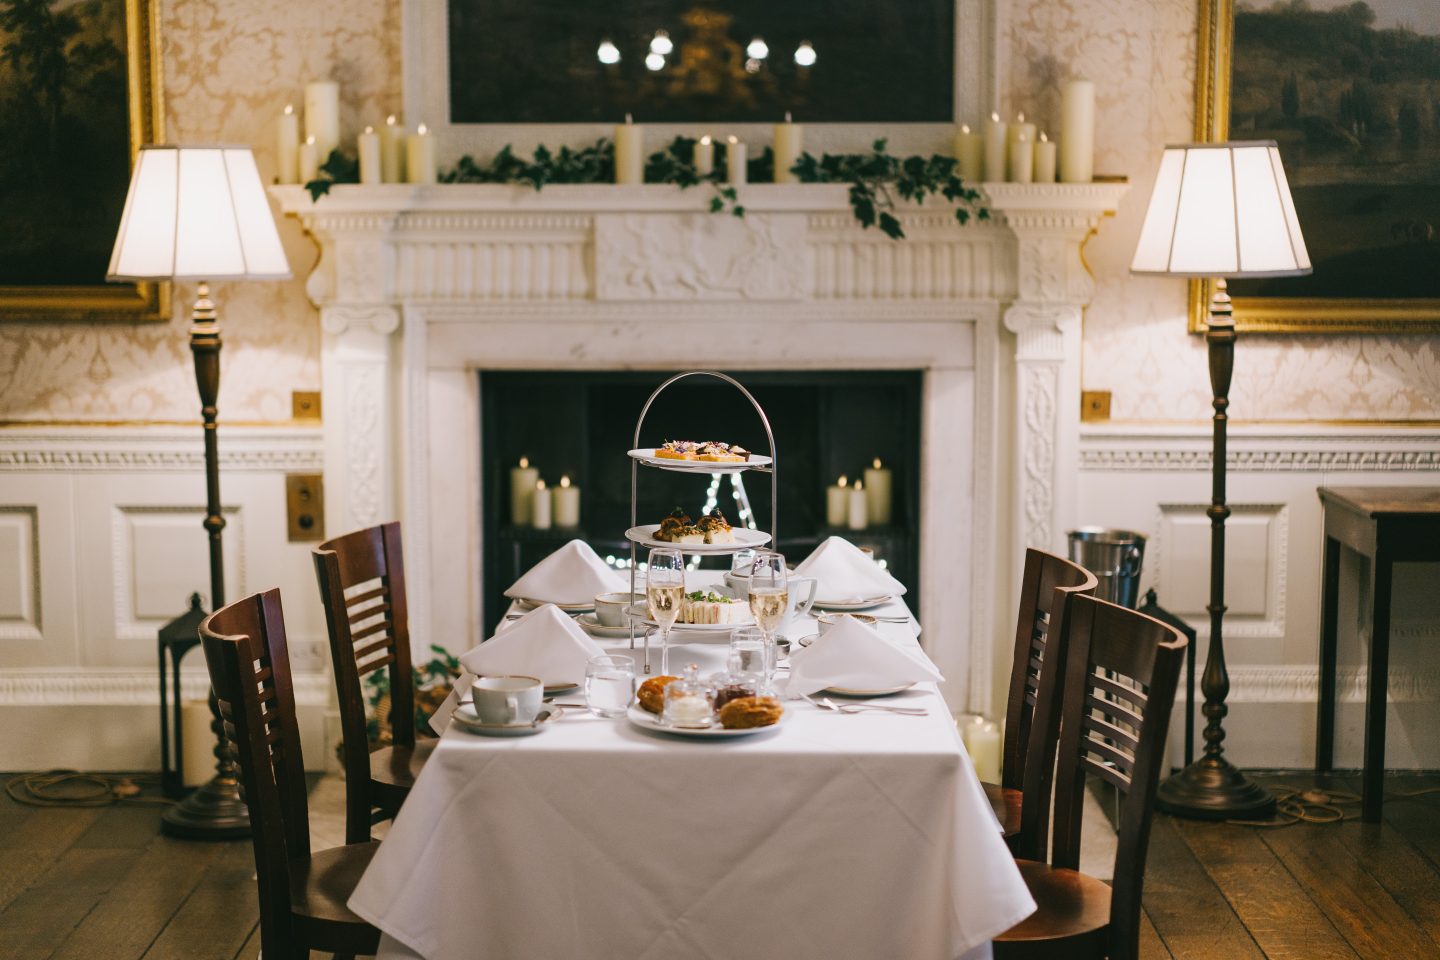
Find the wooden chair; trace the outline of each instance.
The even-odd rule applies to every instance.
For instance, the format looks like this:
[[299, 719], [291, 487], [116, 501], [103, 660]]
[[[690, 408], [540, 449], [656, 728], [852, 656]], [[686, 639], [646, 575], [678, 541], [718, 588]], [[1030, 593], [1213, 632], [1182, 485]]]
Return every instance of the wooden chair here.
[[[1069, 635], [1056, 777], [1054, 847], [1051, 862], [1016, 860], [1039, 909], [993, 942], [996, 960], [1042, 958], [1133, 960], [1137, 959], [1142, 886], [1155, 798], [1172, 706], [1187, 640], [1177, 630], [1159, 621], [1096, 598], [1083, 596], [1072, 600], [1067, 627]], [[1086, 775], [1094, 775], [1114, 786], [1123, 796], [1112, 885], [1078, 872]], [[1052, 672], [1043, 679], [1036, 703], [1034, 725], [1048, 724], [1057, 706]], [[1029, 803], [1031, 780], [1025, 786]]]
[[[343, 535], [320, 545], [312, 554], [327, 622], [343, 737], [347, 803], [346, 843], [368, 841], [373, 822], [395, 816], [437, 741], [429, 738], [417, 741], [414, 719], [413, 675], [408, 626], [403, 559], [399, 523], [393, 522]], [[389, 669], [391, 745], [370, 752], [361, 679], [381, 667]]]
[[262, 952], [266, 958], [304, 960], [312, 948], [344, 957], [377, 952], [380, 932], [351, 912], [345, 904], [379, 846], [373, 841], [311, 853], [306, 784], [279, 590], [271, 590], [223, 607], [202, 621], [199, 632], [229, 746], [237, 761], [251, 825], [259, 896]]
[[[1050, 786], [1059, 719], [1039, 737], [1032, 737], [1032, 717], [1043, 670], [1048, 669], [1064, 670], [1063, 624], [1071, 597], [1093, 593], [1099, 583], [1094, 574], [1069, 560], [1034, 549], [1027, 549], [1015, 637], [1015, 649], [1007, 705], [1001, 784], [982, 783], [1014, 855], [1031, 858], [1043, 856], [1048, 824]], [[1040, 751], [1036, 795], [1043, 800], [1031, 810], [1028, 822], [1024, 816], [1023, 799], [1032, 739]]]

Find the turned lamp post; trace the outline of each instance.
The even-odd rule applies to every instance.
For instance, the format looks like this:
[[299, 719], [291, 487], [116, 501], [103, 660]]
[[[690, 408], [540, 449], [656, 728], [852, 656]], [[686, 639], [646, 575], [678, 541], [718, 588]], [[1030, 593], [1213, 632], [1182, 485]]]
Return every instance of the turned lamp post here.
[[[203, 417], [206, 478], [206, 516], [203, 523], [209, 539], [210, 610], [224, 605], [222, 534], [225, 523], [221, 508], [216, 427], [221, 339], [216, 309], [210, 298], [209, 280], [285, 279], [291, 275], [251, 150], [242, 147], [146, 145], [139, 149], [107, 275], [107, 281], [190, 280], [199, 282], [189, 337]], [[234, 763], [229, 757], [213, 691], [210, 699], [215, 737], [216, 775], [181, 802], [165, 810], [161, 827], [168, 835], [197, 839], [225, 839], [249, 834], [248, 811], [240, 797]]]
[[[1164, 151], [1131, 268], [1132, 273], [1197, 278], [1259, 278], [1309, 274], [1311, 266], [1275, 141], [1169, 145]], [[1160, 784], [1157, 798], [1160, 810], [1201, 819], [1254, 818], [1274, 814], [1275, 798], [1224, 758], [1223, 742], [1229, 684], [1222, 637], [1224, 601], [1226, 494], [1226, 426], [1236, 333], [1225, 279], [1218, 279], [1210, 306], [1206, 337], [1213, 397], [1212, 502], [1207, 512], [1211, 522], [1210, 600], [1207, 606], [1211, 625], [1207, 660], [1201, 683], [1205, 721], [1203, 756]]]

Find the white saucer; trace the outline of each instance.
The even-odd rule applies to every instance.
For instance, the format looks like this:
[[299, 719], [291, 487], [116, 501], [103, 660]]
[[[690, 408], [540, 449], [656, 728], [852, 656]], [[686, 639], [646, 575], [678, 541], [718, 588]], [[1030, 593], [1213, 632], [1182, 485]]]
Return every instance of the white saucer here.
[[588, 634], [596, 638], [617, 639], [628, 638], [630, 634], [630, 627], [626, 626], [614, 627], [598, 623], [597, 614], [592, 612], [579, 615], [575, 619], [577, 624]]
[[651, 548], [676, 548], [689, 555], [721, 555], [732, 554], [740, 550], [751, 549], [762, 546], [770, 541], [770, 534], [764, 531], [754, 530], [743, 527], [732, 527], [733, 542], [713, 544], [679, 544], [655, 539], [654, 535], [659, 529], [660, 524], [648, 524], [629, 528], [626, 532], [626, 538], [640, 546]]
[[462, 730], [487, 736], [506, 737], [530, 736], [544, 731], [564, 714], [564, 709], [554, 704], [547, 705], [548, 713], [543, 713], [534, 723], [508, 724], [487, 723], [480, 720], [474, 710], [473, 704], [465, 703], [458, 706], [452, 715], [452, 719], [459, 723]]
[[640, 728], [656, 732], [698, 739], [724, 739], [740, 737], [767, 732], [775, 729], [784, 723], [789, 712], [782, 714], [779, 722], [768, 726], [738, 729], [725, 729], [717, 724], [708, 728], [688, 728], [674, 727], [663, 724], [657, 716], [648, 712], [637, 704], [632, 704], [628, 710], [626, 716], [630, 723]]
[[876, 697], [892, 695], [911, 689], [915, 684], [912, 682], [899, 685], [869, 689], [865, 688], [854, 688], [832, 687], [826, 688], [823, 692], [852, 697]]

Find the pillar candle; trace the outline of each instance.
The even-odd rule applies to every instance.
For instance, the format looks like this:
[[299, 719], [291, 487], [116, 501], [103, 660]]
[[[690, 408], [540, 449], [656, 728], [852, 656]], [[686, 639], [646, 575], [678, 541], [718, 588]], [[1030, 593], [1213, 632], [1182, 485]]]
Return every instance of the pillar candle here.
[[333, 81], [319, 81], [307, 84], [305, 91], [305, 131], [307, 139], [313, 137], [315, 142], [317, 154], [321, 163], [328, 159], [332, 151], [338, 147], [340, 141], [339, 84]]
[[977, 717], [965, 727], [962, 733], [962, 739], [979, 779], [986, 782], [998, 783], [1000, 778], [1000, 737], [998, 727], [995, 723]]
[[733, 185], [744, 185], [747, 181], [747, 148], [745, 143], [740, 141], [734, 136], [730, 136], [727, 141], [727, 179]]
[[1024, 183], [1032, 182], [1034, 169], [1034, 145], [1030, 136], [1023, 132], [1011, 144], [1009, 179], [1013, 182]]
[[787, 110], [784, 122], [775, 125], [773, 149], [774, 157], [774, 183], [790, 183], [797, 182], [794, 174], [789, 169], [794, 166], [803, 150], [803, 127], [792, 122], [791, 115]]
[[1034, 144], [1034, 181], [1047, 183], [1054, 182], [1056, 178], [1057, 162], [1057, 146], [1055, 142], [1049, 140], [1046, 134], [1042, 131], [1039, 141]]
[[381, 163], [382, 181], [389, 183], [405, 182], [405, 171], [404, 167], [405, 153], [404, 143], [406, 134], [405, 129], [394, 114], [387, 116], [386, 124], [381, 133]]
[[381, 183], [382, 178], [382, 160], [380, 135], [375, 132], [373, 126], [366, 126], [364, 131], [357, 139], [357, 147], [360, 183], [365, 184]]
[[957, 167], [960, 178], [970, 183], [978, 183], [984, 179], [985, 150], [985, 141], [983, 135], [973, 132], [968, 125], [962, 125], [953, 138], [953, 152], [958, 162]]
[[709, 135], [701, 137], [694, 147], [693, 161], [698, 175], [702, 177], [708, 176], [713, 173], [714, 165], [714, 144], [712, 139]]
[[552, 499], [544, 481], [539, 479], [534, 487], [532, 498], [532, 526], [537, 529], [549, 529], [552, 524]]
[[892, 474], [889, 469], [883, 467], [880, 458], [875, 458], [871, 466], [865, 470], [863, 482], [867, 497], [867, 515], [870, 523], [882, 526], [890, 524], [892, 515]]
[[277, 122], [277, 169], [276, 182], [283, 184], [297, 183], [299, 175], [299, 118], [295, 113], [293, 105], [287, 104]]
[[568, 475], [563, 475], [560, 485], [552, 490], [553, 519], [556, 525], [562, 527], [577, 527], [580, 522], [580, 489], [576, 486], [572, 486]]
[[1091, 81], [1075, 80], [1065, 84], [1062, 90], [1058, 169], [1060, 181], [1086, 183], [1093, 181], [1095, 120], [1095, 87]]
[[207, 699], [182, 700], [181, 709], [181, 721], [182, 755], [179, 760], [185, 786], [192, 787], [203, 785], [216, 773], [216, 762], [214, 754], [216, 738], [211, 726], [213, 718]]
[[863, 482], [857, 480], [850, 492], [847, 516], [847, 527], [852, 530], [864, 530], [868, 524], [867, 501]]
[[416, 133], [407, 139], [406, 166], [409, 182], [420, 184], [435, 184], [437, 171], [435, 139], [425, 124], [418, 124]]
[[[1015, 172], [1024, 164], [1033, 166], [1033, 146], [1036, 136], [1036, 124], [1026, 122], [1024, 112], [1017, 113], [1016, 121], [1007, 127], [1007, 179], [1013, 182], [1029, 182], [1028, 180], [1020, 181]], [[1022, 148], [1018, 142], [1023, 137], [1026, 142]], [[1018, 155], [1024, 154], [1023, 159]]]
[[306, 142], [299, 147], [297, 161], [299, 182], [303, 184], [318, 179], [318, 169], [317, 146], [313, 137], [307, 137]]
[[533, 492], [538, 479], [538, 470], [530, 466], [528, 458], [521, 456], [518, 466], [510, 470], [511, 518], [511, 523], [520, 527], [531, 523]]
[[642, 126], [633, 123], [633, 116], [627, 112], [624, 124], [616, 125], [614, 137], [615, 182], [619, 184], [643, 184], [644, 154], [644, 130]]
[[984, 179], [988, 182], [1004, 182], [1006, 174], [1006, 124], [999, 119], [999, 114], [993, 112], [985, 127], [984, 134]]
[[827, 489], [826, 510], [826, 524], [832, 527], [844, 526], [848, 520], [849, 498], [848, 482], [846, 476], [841, 475], [835, 484], [830, 485]]

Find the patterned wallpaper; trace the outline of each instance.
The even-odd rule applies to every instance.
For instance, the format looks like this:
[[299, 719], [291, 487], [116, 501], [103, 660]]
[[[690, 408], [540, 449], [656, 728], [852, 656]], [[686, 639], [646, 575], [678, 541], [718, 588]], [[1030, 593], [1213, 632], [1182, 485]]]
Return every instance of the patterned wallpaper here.
[[[1073, 73], [1096, 79], [1099, 99], [1098, 171], [1127, 174], [1134, 185], [1116, 219], [1105, 224], [1086, 250], [1098, 282], [1096, 298], [1085, 319], [1083, 382], [1087, 388], [1113, 391], [1113, 417], [1128, 420], [1204, 420], [1210, 395], [1202, 340], [1185, 334], [1185, 290], [1182, 282], [1128, 277], [1128, 264], [1161, 145], [1190, 139], [1197, 0], [1001, 0], [1008, 88], [1018, 91], [1053, 91], [1057, 80]], [[253, 143], [263, 174], [270, 171], [274, 118], [287, 102], [299, 102], [305, 80], [330, 75], [342, 82], [342, 124], [347, 133], [400, 108], [400, 0], [255, 0], [242, 4], [210, 0], [162, 0], [162, 26], [169, 137], [179, 140]], [[167, 326], [0, 325], [0, 420], [193, 419], [196, 415], [185, 330], [191, 289], [177, 290], [175, 320]], [[1440, 419], [1440, 337], [1249, 337], [1238, 345], [1232, 411], [1238, 419]], [[220, 285], [215, 290], [225, 326], [222, 414], [230, 420], [274, 420], [289, 417], [289, 391], [319, 386], [319, 323], [302, 290], [315, 250], [291, 220], [281, 226], [295, 281]], [[1009, 110], [1024, 109], [1054, 130], [1057, 105], [1052, 93], [1012, 96]]]

